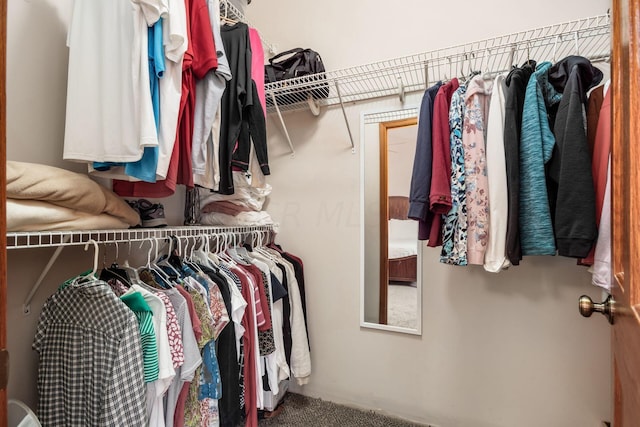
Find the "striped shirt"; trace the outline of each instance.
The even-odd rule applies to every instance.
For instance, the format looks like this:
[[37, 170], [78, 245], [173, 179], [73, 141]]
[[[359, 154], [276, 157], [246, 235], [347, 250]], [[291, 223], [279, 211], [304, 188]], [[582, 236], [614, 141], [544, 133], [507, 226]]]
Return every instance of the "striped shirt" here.
[[158, 353], [156, 337], [153, 321], [153, 314], [151, 309], [140, 292], [136, 292], [121, 296], [121, 300], [134, 312], [139, 323], [144, 369], [144, 379], [145, 383], [149, 383], [158, 379], [159, 370]]

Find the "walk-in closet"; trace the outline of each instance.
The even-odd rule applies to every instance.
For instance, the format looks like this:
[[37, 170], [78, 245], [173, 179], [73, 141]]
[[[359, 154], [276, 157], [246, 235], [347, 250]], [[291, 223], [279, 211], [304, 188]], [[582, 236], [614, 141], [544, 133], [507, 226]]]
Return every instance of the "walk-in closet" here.
[[0, 265], [0, 426], [123, 425], [131, 426], [418, 425], [437, 427], [633, 427], [640, 421], [640, 284], [634, 260], [640, 255], [637, 175], [640, 51], [640, 0], [594, 0], [517, 4], [507, 1], [440, 3], [429, 2], [248, 0], [1, 0], [0, 161], [3, 165]]

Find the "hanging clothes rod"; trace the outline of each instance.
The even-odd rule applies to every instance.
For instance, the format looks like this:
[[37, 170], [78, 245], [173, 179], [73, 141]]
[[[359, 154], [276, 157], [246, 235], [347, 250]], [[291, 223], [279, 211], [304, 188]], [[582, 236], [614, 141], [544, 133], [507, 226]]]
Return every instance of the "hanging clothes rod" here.
[[172, 236], [179, 237], [193, 237], [208, 235], [257, 232], [258, 231], [268, 231], [277, 232], [279, 226], [275, 222], [274, 224], [255, 226], [196, 226], [152, 228], [141, 228], [110, 230], [55, 231], [31, 232], [7, 232], [7, 249], [22, 249], [65, 246], [82, 246], [92, 239], [100, 244], [113, 243], [126, 243], [132, 241], [141, 241]]
[[7, 249], [27, 249], [32, 248], [55, 247], [56, 249], [27, 295], [23, 304], [23, 312], [26, 316], [31, 313], [30, 303], [52, 267], [60, 255], [65, 246], [79, 246], [91, 243], [98, 244], [114, 244], [147, 241], [155, 242], [173, 236], [179, 239], [186, 238], [195, 238], [203, 236], [244, 236], [262, 232], [277, 233], [279, 224], [270, 224], [258, 226], [237, 226], [227, 227], [205, 226], [173, 227], [150, 229], [102, 230], [71, 231], [31, 232], [7, 232]]
[[[401, 101], [408, 93], [420, 91], [438, 81], [466, 75], [470, 69], [493, 73], [509, 71], [513, 65], [520, 65], [528, 59], [539, 61], [559, 59], [569, 55], [582, 55], [593, 61], [608, 60], [610, 53], [610, 16], [605, 14], [486, 39], [378, 62], [265, 84], [268, 99], [277, 99], [279, 112], [305, 110], [309, 108], [308, 95], [315, 88], [330, 87], [329, 97], [315, 100], [318, 107], [340, 105], [390, 96], [400, 96]], [[267, 113], [276, 112], [276, 106], [274, 102], [267, 105]]]

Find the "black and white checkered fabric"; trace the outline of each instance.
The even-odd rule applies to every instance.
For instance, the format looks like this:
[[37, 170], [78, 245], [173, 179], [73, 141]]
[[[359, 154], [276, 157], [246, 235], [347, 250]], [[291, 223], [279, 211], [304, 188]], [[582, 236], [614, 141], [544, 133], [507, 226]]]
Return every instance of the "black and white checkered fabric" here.
[[38, 406], [38, 415], [43, 426], [142, 426], [146, 424], [145, 387], [143, 375], [143, 364], [138, 323], [134, 314], [113, 292], [106, 283], [98, 281], [71, 285], [59, 290], [46, 301], [39, 319], [33, 347], [40, 355], [38, 382], [39, 401]]

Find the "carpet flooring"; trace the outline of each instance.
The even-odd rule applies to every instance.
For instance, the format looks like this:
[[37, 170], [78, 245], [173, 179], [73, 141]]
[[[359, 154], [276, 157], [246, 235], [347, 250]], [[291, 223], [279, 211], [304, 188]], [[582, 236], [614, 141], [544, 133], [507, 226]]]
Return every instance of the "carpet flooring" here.
[[387, 325], [402, 327], [413, 329], [417, 329], [417, 287], [405, 284], [395, 284], [392, 282], [388, 287], [388, 303]]
[[259, 421], [259, 426], [322, 427], [424, 427], [424, 425], [417, 424], [394, 418], [385, 416], [372, 411], [360, 410], [329, 402], [292, 393], [288, 393], [285, 397], [281, 411], [272, 418], [266, 418]]

